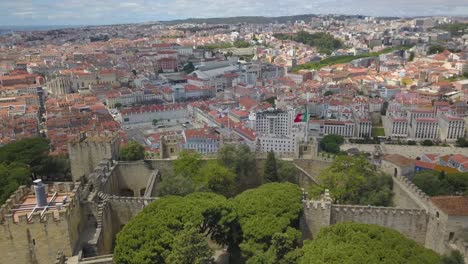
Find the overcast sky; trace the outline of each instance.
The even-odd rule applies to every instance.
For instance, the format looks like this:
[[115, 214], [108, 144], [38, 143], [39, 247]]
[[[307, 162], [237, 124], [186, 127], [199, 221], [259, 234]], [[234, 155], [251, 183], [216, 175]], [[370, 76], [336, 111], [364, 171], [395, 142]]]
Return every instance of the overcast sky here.
[[274, 16], [304, 14], [358, 14], [380, 16], [415, 16], [438, 15], [468, 15], [468, 0], [131, 0], [120, 1], [116, 0], [0, 0], [0, 25], [85, 25], [108, 24], [167, 20], [194, 17], [260, 16]]

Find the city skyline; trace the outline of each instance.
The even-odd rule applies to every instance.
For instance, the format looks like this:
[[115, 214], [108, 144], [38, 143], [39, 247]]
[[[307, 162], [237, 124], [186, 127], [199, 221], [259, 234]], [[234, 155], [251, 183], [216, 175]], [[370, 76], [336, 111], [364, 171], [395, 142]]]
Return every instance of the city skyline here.
[[455, 16], [468, 14], [468, 5], [465, 1], [459, 0], [446, 1], [438, 0], [423, 1], [419, 0], [408, 2], [402, 0], [388, 1], [352, 0], [318, 0], [305, 4], [298, 0], [286, 0], [271, 6], [271, 1], [263, 0], [252, 2], [247, 0], [216, 2], [209, 0], [194, 1], [184, 0], [171, 1], [163, 0], [132, 0], [125, 2], [115, 0], [95, 1], [85, 0], [81, 1], [71, 0], [62, 1], [58, 3], [50, 0], [38, 1], [27, 1], [5, 2], [0, 3], [0, 9], [9, 11], [0, 18], [0, 24], [5, 26], [18, 25], [98, 25], [126, 23], [137, 23], [151, 21], [164, 21], [189, 18], [202, 18], [248, 16], [266, 16], [271, 17], [304, 14], [336, 14], [382, 16], [436, 16], [440, 15]]

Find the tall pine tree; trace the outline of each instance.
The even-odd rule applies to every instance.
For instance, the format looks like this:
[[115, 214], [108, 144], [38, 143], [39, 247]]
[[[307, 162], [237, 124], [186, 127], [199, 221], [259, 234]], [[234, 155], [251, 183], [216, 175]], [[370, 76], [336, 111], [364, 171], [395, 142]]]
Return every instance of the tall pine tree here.
[[271, 152], [268, 152], [266, 161], [265, 165], [264, 174], [264, 178], [266, 181], [267, 182], [278, 182], [279, 180], [277, 167], [275, 154], [273, 151], [269, 151]]

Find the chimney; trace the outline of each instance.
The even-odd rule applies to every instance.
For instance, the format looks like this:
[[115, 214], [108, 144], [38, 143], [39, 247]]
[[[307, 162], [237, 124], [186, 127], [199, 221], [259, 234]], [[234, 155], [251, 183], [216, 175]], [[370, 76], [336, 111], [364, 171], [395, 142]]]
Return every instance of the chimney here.
[[38, 179], [33, 181], [37, 205], [39, 207], [44, 207], [48, 205], [47, 199], [46, 186], [43, 184], [41, 179]]

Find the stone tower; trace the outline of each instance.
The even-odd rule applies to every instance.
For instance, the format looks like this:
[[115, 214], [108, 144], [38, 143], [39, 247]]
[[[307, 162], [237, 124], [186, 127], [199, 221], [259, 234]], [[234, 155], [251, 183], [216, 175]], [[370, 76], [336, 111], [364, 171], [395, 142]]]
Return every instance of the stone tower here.
[[46, 207], [39, 207], [33, 188], [22, 186], [13, 194], [10, 197], [0, 209], [0, 250], [2, 253], [0, 263], [21, 263], [46, 264], [55, 263], [56, 257], [58, 252], [62, 252], [67, 256], [72, 256], [79, 245], [79, 234], [84, 230], [82, 212], [79, 200], [80, 185], [73, 183], [55, 183], [52, 185], [47, 185], [44, 191], [48, 201]]
[[161, 154], [161, 158], [174, 158], [178, 156], [181, 151], [181, 142], [182, 138], [181, 135], [173, 134], [169, 135], [166, 135], [162, 137], [161, 138], [160, 144]]
[[118, 160], [120, 142], [117, 133], [96, 133], [88, 132], [86, 133], [81, 133], [79, 137], [74, 141], [70, 142], [68, 145], [68, 149], [71, 166], [72, 180], [77, 181], [86, 176], [104, 159]]

